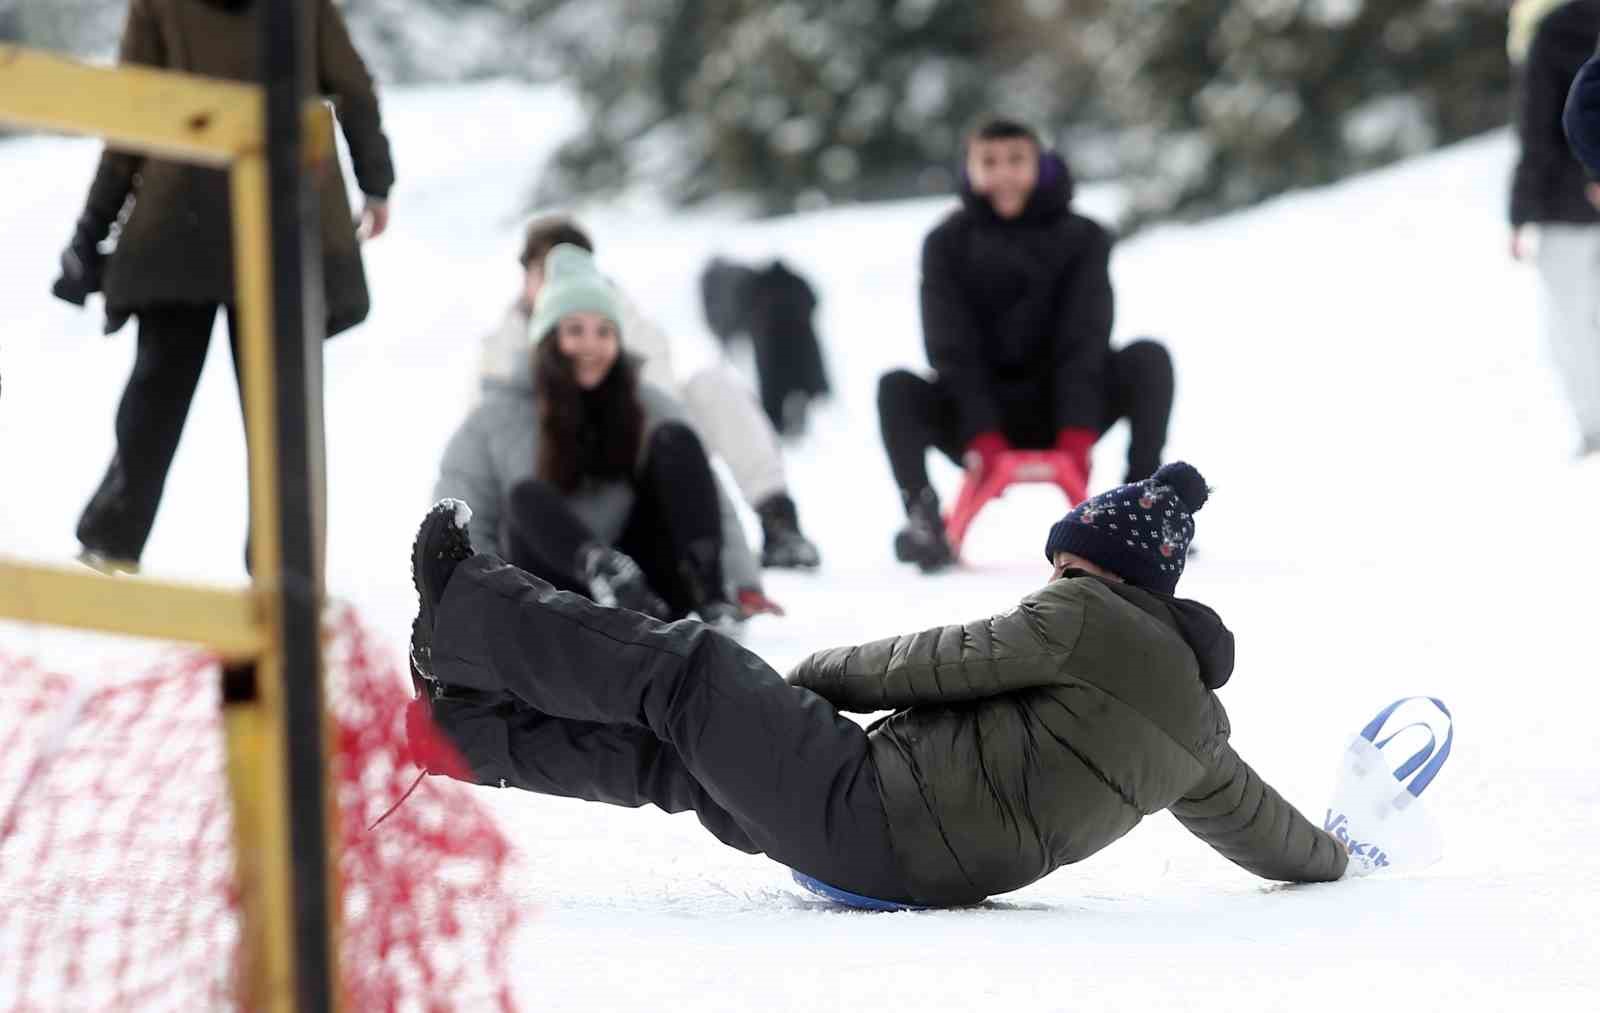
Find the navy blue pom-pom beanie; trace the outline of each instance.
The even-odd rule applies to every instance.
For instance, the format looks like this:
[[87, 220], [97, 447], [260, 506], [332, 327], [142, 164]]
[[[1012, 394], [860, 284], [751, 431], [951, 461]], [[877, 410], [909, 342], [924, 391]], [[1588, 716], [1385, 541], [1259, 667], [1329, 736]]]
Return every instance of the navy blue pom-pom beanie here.
[[1188, 463], [1175, 462], [1162, 466], [1150, 479], [1118, 487], [1082, 502], [1051, 528], [1046, 547], [1046, 558], [1053, 563], [1057, 554], [1066, 551], [1082, 557], [1138, 587], [1169, 594], [1175, 591], [1195, 529], [1192, 515], [1205, 504], [1209, 491], [1201, 474]]

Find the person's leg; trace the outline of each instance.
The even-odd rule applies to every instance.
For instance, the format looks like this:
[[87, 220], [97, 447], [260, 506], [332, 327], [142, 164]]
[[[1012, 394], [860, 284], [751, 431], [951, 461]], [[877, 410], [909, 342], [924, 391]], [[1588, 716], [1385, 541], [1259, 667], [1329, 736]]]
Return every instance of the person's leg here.
[[1129, 419], [1130, 437], [1125, 482], [1139, 481], [1152, 475], [1160, 466], [1173, 404], [1175, 382], [1172, 361], [1165, 347], [1154, 340], [1142, 339], [1112, 353], [1107, 372], [1107, 417], [1101, 427], [1102, 434], [1121, 418]]
[[907, 517], [907, 524], [895, 534], [894, 545], [897, 560], [916, 563], [924, 572], [934, 572], [955, 562], [946, 536], [939, 500], [927, 477], [926, 450], [935, 447], [956, 463], [960, 464], [959, 410], [953, 398], [940, 385], [902, 369], [885, 374], [879, 381], [878, 408], [883, 441]]
[[748, 835], [751, 843], [775, 860], [844, 889], [889, 900], [908, 900], [892, 850], [864, 730], [813, 693], [791, 687], [758, 657], [699, 623], [662, 624], [636, 613], [604, 609], [489, 556], [478, 555], [456, 565], [435, 614], [431, 647], [432, 673], [442, 686], [511, 693], [537, 712], [566, 719], [642, 729], [675, 750], [688, 772]]
[[696, 374], [682, 388], [683, 401], [696, 431], [704, 438], [707, 450], [723, 457], [745, 499], [761, 520], [764, 544], [761, 558], [764, 566], [815, 567], [821, 560], [816, 547], [801, 533], [796, 505], [788, 492], [779, 440], [769, 420], [731, 368], [715, 365]]
[[116, 559], [138, 562], [151, 532], [169, 471], [203, 366], [217, 306], [213, 305], [167, 305], [140, 310], [135, 362], [115, 418], [117, 449], [102, 481], [86, 507], [77, 526], [77, 538], [85, 549]]
[[539, 576], [559, 588], [586, 595], [590, 595], [590, 588], [580, 571], [580, 550], [595, 540], [592, 532], [571, 510], [559, 490], [543, 480], [529, 479], [514, 486], [508, 495], [502, 513], [503, 532], [500, 542], [506, 548], [508, 561]]
[[878, 392], [878, 410], [882, 439], [897, 486], [904, 492], [913, 492], [929, 487], [925, 456], [928, 449], [936, 448], [959, 465], [962, 451], [958, 432], [959, 418], [954, 402], [940, 385], [906, 370], [894, 370], [880, 377]]
[[694, 428], [704, 440], [707, 450], [720, 456], [726, 462], [743, 497], [755, 509], [768, 497], [786, 492], [787, 484], [778, 437], [769, 420], [733, 370], [725, 366], [712, 366], [697, 373], [682, 386], [683, 401]]
[[1582, 438], [1600, 440], [1600, 279], [1593, 273], [1600, 268], [1600, 227], [1553, 225], [1542, 226], [1537, 257], [1544, 326], [1551, 351]]
[[488, 694], [452, 689], [431, 701], [431, 717], [470, 771], [472, 784], [515, 788], [538, 793], [632, 807], [652, 804], [669, 813], [694, 811], [708, 831], [729, 846], [748, 853], [760, 852], [745, 832], [688, 772], [676, 750], [643, 728], [562, 719], [543, 714], [507, 694]]
[[652, 588], [665, 599], [673, 616], [682, 616], [693, 610], [703, 613], [720, 605], [728, 605], [722, 562], [723, 535], [722, 510], [710, 465], [697, 435], [685, 424], [669, 421], [656, 427], [650, 436], [643, 465], [635, 482], [636, 503], [617, 546], [639, 564]]

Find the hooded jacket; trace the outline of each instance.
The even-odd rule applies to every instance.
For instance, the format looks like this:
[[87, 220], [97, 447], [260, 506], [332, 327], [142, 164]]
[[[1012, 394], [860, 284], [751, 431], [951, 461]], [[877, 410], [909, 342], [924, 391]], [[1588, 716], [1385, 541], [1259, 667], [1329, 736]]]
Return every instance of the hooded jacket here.
[[[125, 216], [115, 251], [108, 260], [103, 284], [108, 317], [116, 321], [147, 307], [164, 304], [231, 304], [235, 302], [228, 174], [221, 170], [108, 150], [102, 157], [84, 212], [102, 238], [120, 216]], [[252, 0], [132, 0], [120, 47], [119, 62], [239, 81], [258, 80], [256, 17]], [[301, 0], [312, 59], [307, 68], [309, 93], [331, 96], [349, 147], [357, 180], [366, 195], [385, 198], [396, 179], [373, 82], [331, 0]], [[331, 335], [361, 322], [369, 311], [370, 301], [344, 181], [335, 158], [318, 168], [327, 334]]]
[[1109, 277], [1110, 235], [1097, 223], [1070, 210], [1074, 184], [1067, 166], [1055, 153], [1041, 155], [1039, 180], [1019, 217], [1004, 220], [965, 183], [961, 192], [962, 204], [928, 235], [923, 246], [920, 297], [925, 346], [929, 362], [958, 404], [963, 444], [982, 432], [1000, 431], [1021, 446], [1049, 446], [1060, 428], [1102, 429], [1105, 422], [1105, 374], [1113, 316], [1113, 299]]
[[894, 711], [870, 727], [871, 752], [893, 844], [914, 900], [929, 905], [963, 905], [1028, 885], [1057, 868], [1083, 860], [1125, 835], [1147, 815], [1170, 809], [1183, 825], [1234, 863], [1264, 878], [1296, 882], [1336, 880], [1348, 861], [1343, 849], [1262, 781], [1229, 745], [1230, 724], [1214, 690], [1227, 680], [1233, 668], [1233, 636], [1205, 605], [1070, 571], [1007, 612], [976, 622], [816, 653], [787, 677], [848, 712]]
[[1537, 28], [1518, 82], [1516, 126], [1521, 148], [1511, 187], [1510, 220], [1515, 227], [1531, 223], [1600, 224], [1600, 213], [1589, 202], [1584, 191], [1590, 178], [1568, 144], [1563, 128], [1563, 111], [1580, 68], [1594, 54], [1600, 31], [1600, 0], [1573, 0], [1544, 15]]

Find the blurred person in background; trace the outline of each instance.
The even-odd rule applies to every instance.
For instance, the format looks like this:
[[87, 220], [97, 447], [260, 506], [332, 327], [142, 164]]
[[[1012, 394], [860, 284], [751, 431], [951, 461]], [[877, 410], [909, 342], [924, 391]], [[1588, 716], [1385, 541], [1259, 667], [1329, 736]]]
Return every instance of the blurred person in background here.
[[[102, 157], [53, 290], [56, 296], [81, 307], [93, 292], [104, 292], [107, 334], [118, 330], [129, 317], [138, 317], [137, 354], [115, 418], [116, 450], [105, 475], [78, 522], [79, 560], [103, 573], [136, 572], [157, 513], [164, 486], [201, 373], [218, 309], [226, 311], [237, 381], [240, 347], [235, 318], [229, 179], [225, 171], [108, 150]], [[396, 179], [373, 82], [331, 0], [301, 0], [312, 59], [306, 69], [308, 92], [332, 96], [366, 202], [359, 226], [354, 223], [336, 158], [322, 165], [318, 181], [328, 337], [361, 323], [369, 312], [369, 295], [359, 251], [360, 239], [381, 236], [389, 221], [387, 196]], [[258, 35], [254, 0], [131, 0], [118, 61], [238, 81], [256, 81]], [[119, 223], [114, 252], [106, 256], [99, 248]]]
[[[1517, 260], [1534, 260], [1538, 270], [1542, 317], [1550, 350], [1563, 380], [1579, 432], [1578, 456], [1583, 457], [1600, 451], [1600, 208], [1600, 191], [1569, 146], [1563, 128], [1563, 112], [1581, 67], [1595, 51], [1600, 32], [1600, 0], [1572, 0], [1542, 13], [1528, 9], [1522, 16], [1533, 20], [1531, 39], [1517, 77], [1516, 126], [1521, 147], [1510, 194], [1511, 253]], [[1529, 35], [1527, 23], [1516, 30]]]
[[1087, 484], [1092, 445], [1120, 418], [1131, 425], [1126, 481], [1145, 479], [1159, 467], [1174, 396], [1173, 366], [1166, 348], [1153, 340], [1140, 340], [1112, 352], [1113, 295], [1109, 275], [1111, 236], [1100, 224], [1072, 210], [1074, 181], [1061, 155], [1045, 149], [1036, 133], [1020, 123], [996, 118], [979, 127], [967, 140], [958, 207], [927, 236], [923, 246], [920, 297], [925, 349], [936, 376], [930, 380], [901, 369], [880, 378], [878, 404], [882, 438], [909, 520], [894, 538], [897, 558], [931, 572], [953, 563], [937, 500], [926, 471], [925, 452], [934, 447], [979, 478], [1008, 450], [1055, 448], [1070, 455]]
[[729, 626], [757, 611], [776, 611], [760, 590], [760, 570], [681, 405], [642, 376], [642, 364], [627, 348], [630, 335], [618, 291], [597, 269], [588, 249], [561, 242], [539, 261], [542, 283], [519, 345], [504, 350], [484, 375], [481, 399], [448, 442], [434, 496], [463, 500], [474, 510], [473, 529], [479, 544], [560, 588], [582, 594], [603, 605], [623, 607], [665, 620], [695, 613], [704, 621]]
[[[670, 342], [664, 331], [618, 288], [619, 309], [629, 352], [641, 360], [642, 381], [679, 398], [690, 421], [709, 451], [723, 459], [745, 499], [759, 518], [763, 533], [762, 564], [768, 567], [810, 569], [820, 566], [820, 553], [800, 529], [796, 504], [790, 494], [777, 435], [751, 395], [729, 367], [718, 365], [700, 370], [679, 384], [672, 366]], [[594, 252], [592, 237], [575, 220], [562, 214], [537, 218], [527, 226], [519, 261], [524, 273], [522, 286], [498, 328], [485, 337], [482, 360], [483, 376], [503, 377], [521, 371], [532, 310], [544, 283], [544, 259], [552, 248], [564, 242]]]

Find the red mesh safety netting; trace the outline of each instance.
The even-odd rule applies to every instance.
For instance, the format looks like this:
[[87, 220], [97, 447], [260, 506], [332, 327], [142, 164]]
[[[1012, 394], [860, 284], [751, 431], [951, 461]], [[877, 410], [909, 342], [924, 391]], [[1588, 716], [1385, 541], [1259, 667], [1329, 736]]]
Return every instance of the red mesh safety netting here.
[[[220, 673], [215, 661], [195, 652], [167, 652], [136, 679], [70, 679], [0, 650], [0, 1010], [201, 1010], [237, 1007], [240, 929], [221, 718]], [[417, 773], [406, 752], [404, 713], [409, 687], [349, 609], [332, 609], [328, 616], [325, 648], [328, 695], [336, 726], [333, 778], [340, 808], [340, 869], [344, 917], [340, 963], [349, 1011], [512, 1009], [504, 955], [518, 915], [503, 885], [511, 858], [506, 840], [464, 786], [433, 777], [374, 831], [366, 829], [409, 788]]]

